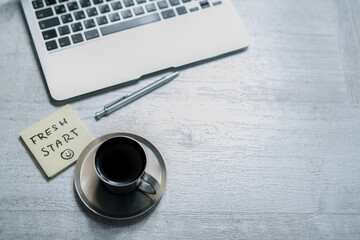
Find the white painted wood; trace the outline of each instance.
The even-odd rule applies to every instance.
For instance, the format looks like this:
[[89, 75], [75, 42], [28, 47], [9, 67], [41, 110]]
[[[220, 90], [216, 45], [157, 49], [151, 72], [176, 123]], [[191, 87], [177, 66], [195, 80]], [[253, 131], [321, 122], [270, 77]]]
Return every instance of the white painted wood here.
[[233, 1], [253, 40], [248, 50], [192, 65], [181, 69], [181, 75], [169, 84], [99, 121], [94, 121], [94, 113], [115, 98], [130, 93], [155, 80], [166, 72], [151, 75], [138, 83], [77, 99], [70, 104], [95, 137], [114, 132], [128, 132], [140, 135], [152, 142], [161, 152], [167, 164], [168, 180], [164, 196], [155, 210], [143, 219], [124, 223], [103, 219], [88, 211], [78, 199], [73, 186], [73, 166], [52, 180], [46, 180], [19, 138], [19, 132], [64, 105], [50, 102], [18, 1], [0, 0], [0, 125], [2, 142], [0, 146], [0, 239], [224, 239], [360, 239], [360, 160], [360, 153], [359, 40], [360, 4], [356, 1], [307, 0], [301, 1], [259, 1], [245, 0]]

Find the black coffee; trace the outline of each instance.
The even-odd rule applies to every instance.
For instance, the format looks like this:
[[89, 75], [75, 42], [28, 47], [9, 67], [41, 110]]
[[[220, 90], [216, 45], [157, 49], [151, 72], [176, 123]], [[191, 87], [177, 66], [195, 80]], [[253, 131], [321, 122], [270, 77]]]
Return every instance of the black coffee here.
[[144, 151], [140, 145], [134, 141], [130, 139], [123, 137], [116, 137], [108, 140], [100, 146], [96, 154], [95, 161], [95, 165], [97, 169], [99, 174], [104, 178], [110, 180], [114, 182], [123, 183], [128, 183], [133, 181], [139, 177], [143, 172], [145, 168], [146, 158]]

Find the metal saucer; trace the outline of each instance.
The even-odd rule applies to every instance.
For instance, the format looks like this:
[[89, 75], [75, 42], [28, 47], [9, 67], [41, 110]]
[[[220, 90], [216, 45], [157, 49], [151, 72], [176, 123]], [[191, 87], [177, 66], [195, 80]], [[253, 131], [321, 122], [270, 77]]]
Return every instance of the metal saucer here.
[[[80, 155], [76, 165], [74, 177], [75, 188], [82, 202], [93, 212], [103, 217], [118, 220], [125, 220], [137, 217], [147, 212], [159, 202], [164, 191], [166, 183], [166, 168], [162, 157], [158, 150], [147, 140], [139, 136], [127, 133], [115, 133], [100, 137], [91, 142], [83, 151]], [[93, 159], [96, 151], [100, 144], [110, 138], [117, 136], [126, 136], [131, 137], [139, 141], [145, 151], [147, 158], [146, 172], [153, 176], [158, 181], [160, 185], [159, 191], [155, 194], [148, 194], [137, 190], [127, 195], [116, 195], [106, 190], [96, 174], [93, 165]]]

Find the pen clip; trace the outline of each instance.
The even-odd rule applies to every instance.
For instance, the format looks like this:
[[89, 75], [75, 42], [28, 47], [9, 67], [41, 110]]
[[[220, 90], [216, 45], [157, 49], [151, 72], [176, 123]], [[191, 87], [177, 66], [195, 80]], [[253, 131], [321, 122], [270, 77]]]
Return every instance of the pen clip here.
[[104, 109], [108, 108], [117, 103], [123, 100], [129, 96], [127, 95], [125, 96], [124, 96], [119, 99], [117, 99], [112, 102], [110, 102], [110, 103], [105, 105], [104, 108]]

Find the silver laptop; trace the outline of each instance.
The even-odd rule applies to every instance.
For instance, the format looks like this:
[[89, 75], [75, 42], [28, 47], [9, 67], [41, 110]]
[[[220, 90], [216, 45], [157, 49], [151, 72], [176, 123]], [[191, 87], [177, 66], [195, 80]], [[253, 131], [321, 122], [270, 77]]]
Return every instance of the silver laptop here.
[[26, 18], [51, 96], [56, 100], [64, 100], [131, 80], [137, 79], [144, 75], [167, 68], [176, 67], [201, 60], [246, 47], [249, 43], [249, 38], [237, 13], [230, 0], [21, 0], [22, 5]]

